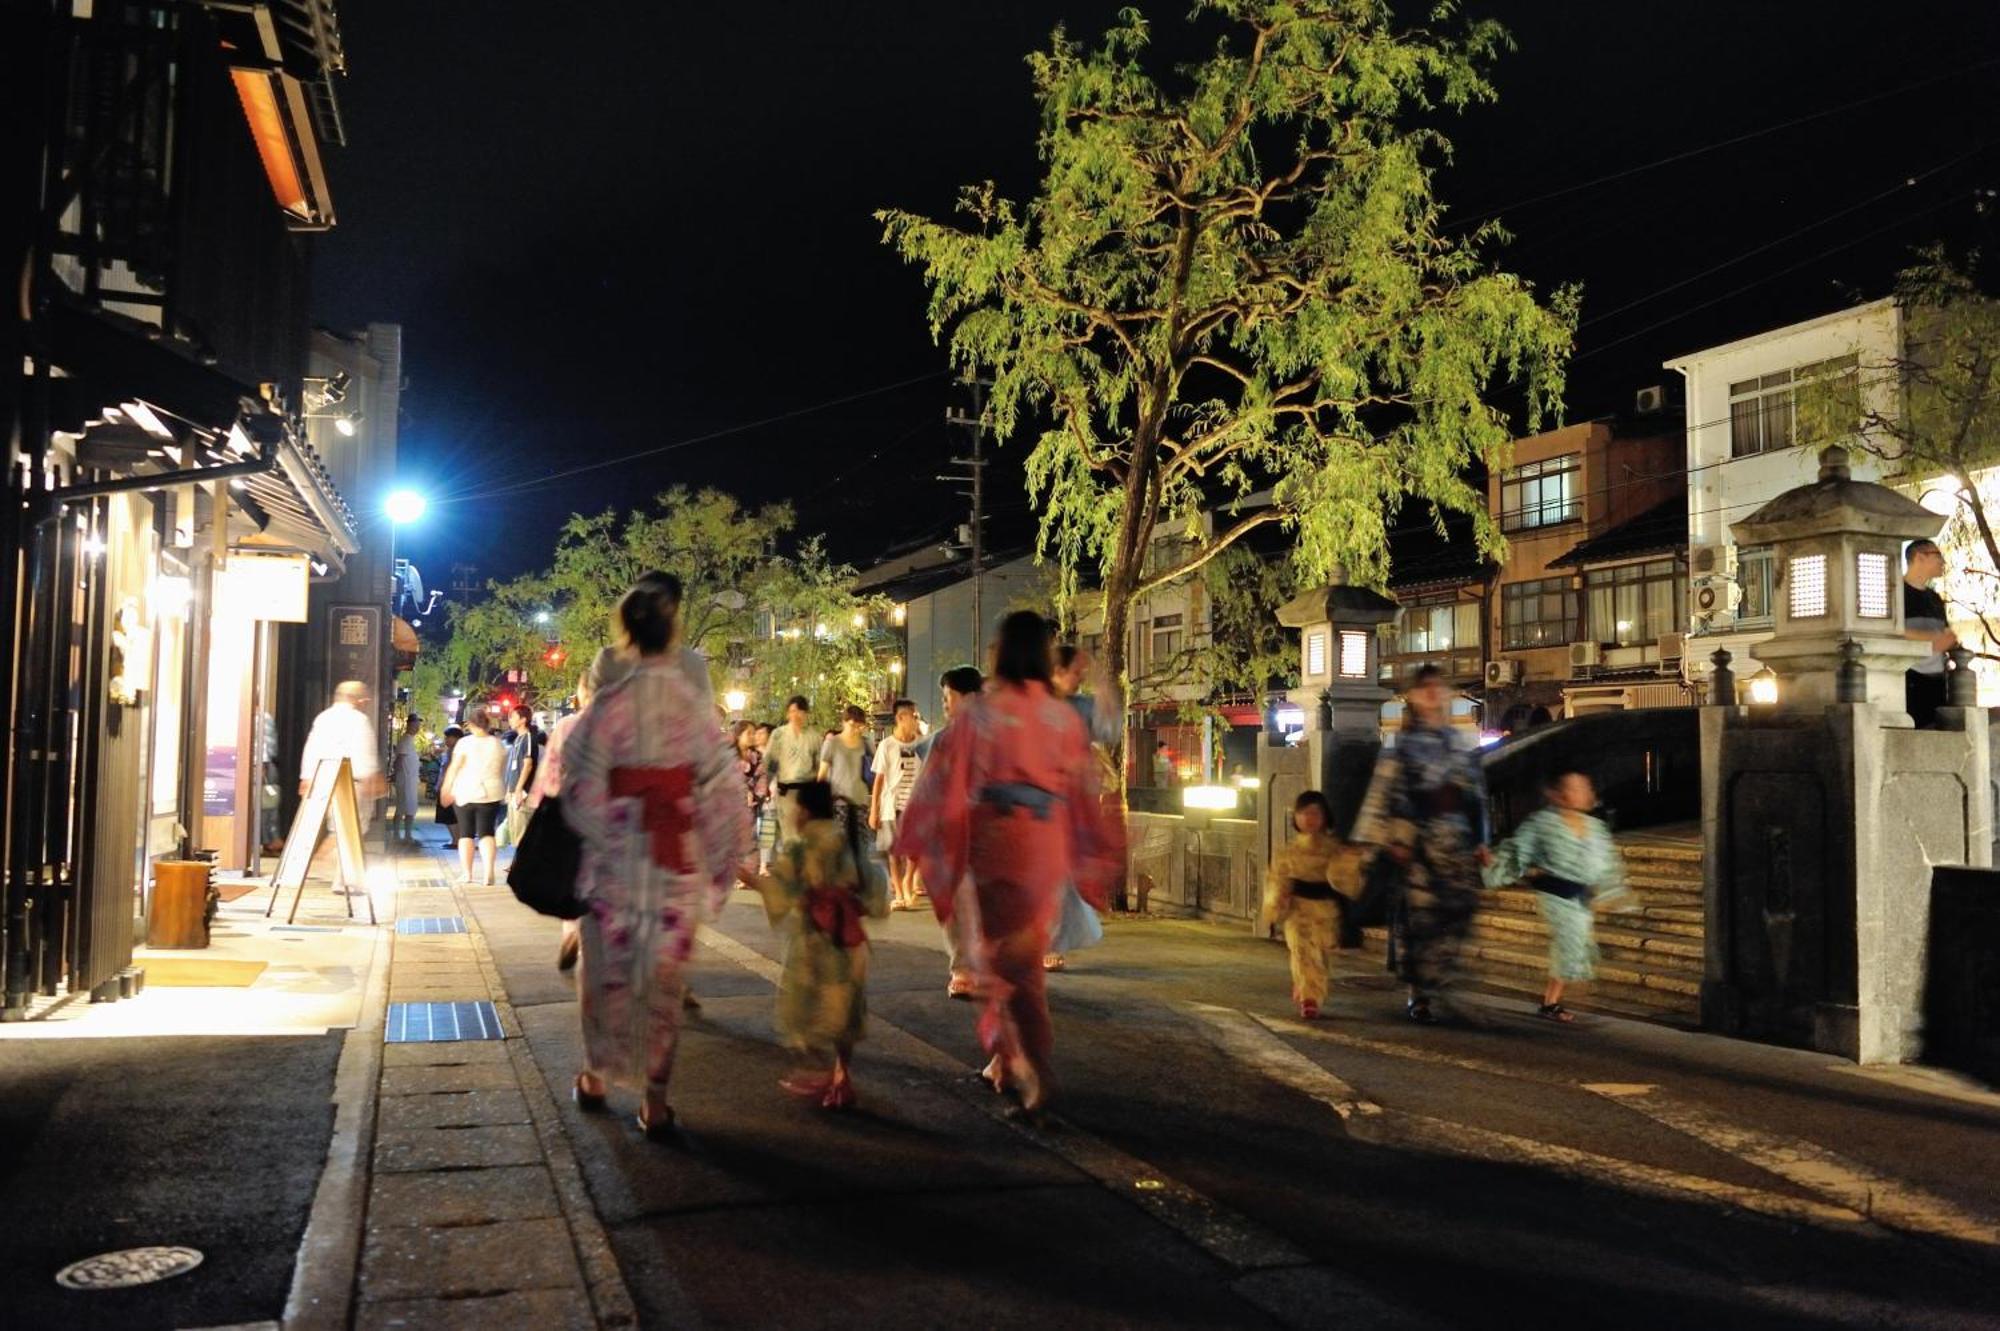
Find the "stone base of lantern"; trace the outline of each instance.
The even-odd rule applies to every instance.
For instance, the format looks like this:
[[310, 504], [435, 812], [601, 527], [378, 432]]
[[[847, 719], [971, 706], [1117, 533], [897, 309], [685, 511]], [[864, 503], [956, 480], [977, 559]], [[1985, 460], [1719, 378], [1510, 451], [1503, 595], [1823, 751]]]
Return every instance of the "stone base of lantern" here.
[[1807, 1046], [1868, 1063], [1908, 1061], [1920, 1056], [1933, 864], [1985, 867], [1993, 864], [1989, 732], [1985, 712], [1945, 707], [1937, 730], [1914, 730], [1902, 712], [1899, 693], [1893, 710], [1869, 703], [1773, 708], [1710, 707], [1702, 715], [1704, 872], [1707, 954], [1701, 1016], [1711, 1029]]
[[[1749, 654], [1779, 677], [1779, 706], [1815, 708], [1838, 702], [1836, 681], [1843, 658], [1841, 650], [1846, 635], [1828, 634], [1767, 640], [1753, 645]], [[1866, 641], [1858, 658], [1866, 676], [1866, 700], [1882, 711], [1882, 725], [1907, 727], [1912, 724], [1905, 711], [1905, 673], [1930, 654], [1927, 644], [1910, 640], [1873, 638]]]

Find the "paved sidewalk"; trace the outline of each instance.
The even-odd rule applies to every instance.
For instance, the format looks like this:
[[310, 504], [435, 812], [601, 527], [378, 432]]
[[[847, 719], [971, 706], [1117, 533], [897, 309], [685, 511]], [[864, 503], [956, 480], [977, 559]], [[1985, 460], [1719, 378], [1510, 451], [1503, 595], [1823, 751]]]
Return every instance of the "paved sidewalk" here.
[[454, 880], [457, 867], [433, 851], [399, 856], [397, 918], [463, 921], [465, 932], [397, 933], [389, 969], [389, 1035], [406, 1014], [396, 1005], [491, 1002], [503, 1038], [389, 1042], [383, 1046], [371, 1155], [372, 1166], [353, 1326], [364, 1328], [624, 1327], [636, 1324], [632, 1303], [587, 1195], [551, 1096], [528, 1051], [479, 926]]

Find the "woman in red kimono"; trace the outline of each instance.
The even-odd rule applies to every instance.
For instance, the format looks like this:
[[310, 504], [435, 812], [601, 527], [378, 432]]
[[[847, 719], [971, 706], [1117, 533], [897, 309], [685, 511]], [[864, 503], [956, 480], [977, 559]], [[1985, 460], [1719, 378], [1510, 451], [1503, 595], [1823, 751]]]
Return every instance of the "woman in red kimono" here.
[[[1123, 820], [1100, 805], [1096, 764], [1083, 723], [1073, 708], [1050, 692], [1052, 645], [1046, 621], [1031, 611], [1008, 615], [1000, 627], [993, 683], [940, 733], [897, 830], [894, 853], [917, 860], [927, 883], [954, 883], [970, 872], [978, 902], [983, 1009], [979, 1034], [992, 1059], [986, 1074], [998, 1090], [1013, 1089], [1029, 1114], [1040, 1113], [1050, 1097], [1052, 1037], [1042, 963], [1067, 883], [1074, 882], [1085, 899], [1102, 910], [1111, 887], [1124, 873]], [[950, 925], [954, 894], [934, 891], [932, 902], [940, 921]]]

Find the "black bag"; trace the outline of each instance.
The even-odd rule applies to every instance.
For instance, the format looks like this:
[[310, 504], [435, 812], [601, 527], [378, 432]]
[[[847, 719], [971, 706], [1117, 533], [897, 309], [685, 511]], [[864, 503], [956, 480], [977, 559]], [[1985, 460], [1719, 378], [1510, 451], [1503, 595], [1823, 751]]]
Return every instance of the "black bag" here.
[[545, 797], [532, 814], [522, 834], [507, 875], [507, 883], [518, 900], [539, 913], [561, 919], [577, 919], [587, 912], [585, 905], [577, 896], [576, 885], [580, 872], [582, 841], [562, 817], [559, 797]]

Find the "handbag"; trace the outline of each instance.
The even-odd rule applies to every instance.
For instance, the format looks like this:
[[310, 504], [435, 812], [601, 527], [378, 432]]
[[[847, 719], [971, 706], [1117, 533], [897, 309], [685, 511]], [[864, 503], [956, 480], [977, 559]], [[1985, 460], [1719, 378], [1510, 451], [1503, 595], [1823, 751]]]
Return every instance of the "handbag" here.
[[582, 841], [562, 817], [559, 796], [545, 797], [529, 818], [507, 873], [507, 882], [517, 900], [541, 914], [565, 920], [578, 918], [586, 913], [586, 905], [577, 897], [576, 886], [581, 867]]

